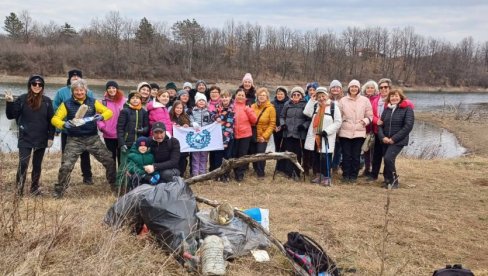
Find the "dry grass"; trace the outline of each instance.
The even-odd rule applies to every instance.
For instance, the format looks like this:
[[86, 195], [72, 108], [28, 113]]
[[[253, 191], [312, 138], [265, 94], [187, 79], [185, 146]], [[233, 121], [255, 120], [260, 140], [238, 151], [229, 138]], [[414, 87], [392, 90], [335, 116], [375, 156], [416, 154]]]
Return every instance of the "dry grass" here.
[[[384, 257], [381, 251], [384, 234], [386, 190], [380, 188], [380, 183], [368, 184], [361, 182], [354, 186], [340, 184], [336, 179], [331, 189], [305, 183], [296, 183], [278, 175], [275, 181], [271, 179], [273, 162], [269, 162], [266, 180], [260, 182], [249, 172], [241, 186], [234, 182], [228, 184], [209, 182], [196, 184], [192, 187], [195, 193], [207, 198], [230, 202], [234, 206], [243, 208], [258, 207], [270, 209], [270, 230], [279, 239], [285, 242], [288, 231], [299, 231], [310, 235], [326, 248], [347, 275], [380, 275], [382, 257], [385, 262], [385, 275], [427, 275], [448, 263], [460, 263], [472, 269], [476, 275], [488, 275], [488, 180], [486, 176], [488, 161], [485, 155], [474, 154], [468, 157], [446, 160], [430, 160], [402, 159], [398, 160], [401, 189], [391, 191], [388, 221], [388, 235]], [[76, 166], [72, 179], [72, 186], [64, 200], [54, 200], [48, 195], [38, 198], [24, 197], [18, 203], [18, 209], [14, 208], [13, 186], [16, 168], [16, 154], [2, 155], [1, 171], [0, 214], [0, 251], [5, 252], [0, 260], [0, 274], [24, 274], [53, 275], [80, 274], [84, 275], [183, 274], [187, 273], [171, 257], [160, 251], [152, 241], [138, 239], [125, 230], [115, 232], [102, 224], [103, 215], [115, 200], [104, 181], [101, 165], [94, 161], [95, 186], [81, 185], [80, 169]], [[272, 262], [264, 264], [255, 263], [251, 256], [238, 259], [228, 265], [228, 275], [288, 275], [293, 274], [284, 258], [271, 249]], [[49, 154], [44, 158], [43, 187], [50, 192], [56, 179], [60, 161], [59, 154]], [[13, 230], [11, 213], [17, 224]]]

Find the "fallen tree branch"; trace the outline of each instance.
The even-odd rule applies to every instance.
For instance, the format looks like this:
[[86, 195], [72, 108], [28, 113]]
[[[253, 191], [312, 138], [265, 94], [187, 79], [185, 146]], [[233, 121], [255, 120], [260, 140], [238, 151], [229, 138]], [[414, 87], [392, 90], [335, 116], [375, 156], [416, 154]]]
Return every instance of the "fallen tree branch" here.
[[[243, 212], [237, 209], [234, 209], [234, 215], [240, 218], [247, 224], [252, 228], [257, 229], [263, 233], [278, 249], [289, 261], [298, 275], [309, 276], [309, 274], [300, 266], [291, 259], [287, 254], [285, 249], [280, 241], [272, 236], [271, 233], [264, 228], [257, 222]], [[197, 201], [208, 205], [214, 207], [221, 205], [218, 201], [212, 200], [197, 196], [195, 197]], [[296, 160], [296, 155], [295, 158]]]
[[304, 171], [300, 164], [297, 160], [296, 154], [289, 152], [274, 152], [272, 153], [263, 153], [251, 155], [246, 155], [239, 158], [227, 159], [229, 160], [224, 159], [221, 167], [211, 172], [186, 179], [185, 182], [189, 185], [199, 182], [214, 179], [225, 174], [230, 172], [233, 169], [247, 164], [253, 162], [268, 160], [273, 160], [288, 159], [302, 172]]

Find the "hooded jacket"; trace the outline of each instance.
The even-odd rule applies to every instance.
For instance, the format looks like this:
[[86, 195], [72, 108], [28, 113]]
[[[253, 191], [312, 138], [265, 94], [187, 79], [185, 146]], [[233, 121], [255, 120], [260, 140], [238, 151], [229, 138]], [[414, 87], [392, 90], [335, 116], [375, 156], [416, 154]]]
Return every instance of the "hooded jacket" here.
[[[154, 123], [159, 122], [163, 122], [166, 128], [166, 131], [170, 133], [171, 137], [173, 134], [173, 124], [171, 121], [168, 108], [159, 102], [155, 101], [152, 101], [148, 103], [146, 107], [148, 112], [149, 121], [149, 125], [152, 126]], [[149, 135], [151, 136], [152, 134], [152, 130]]]
[[[140, 110], [133, 109], [129, 104], [125, 103], [124, 107], [119, 116], [117, 123], [117, 132], [118, 146], [121, 147], [124, 145], [131, 147], [138, 137], [147, 135], [149, 131], [149, 127], [148, 116], [147, 111], [141, 108]], [[137, 133], [136, 129], [137, 130], [142, 130], [141, 133]]]
[[[117, 124], [120, 113], [124, 106], [126, 99], [122, 98], [121, 100], [117, 102], [105, 96], [105, 99], [101, 101], [107, 108], [111, 110], [113, 114], [111, 118], [107, 120], [98, 121], [97, 124], [98, 128], [103, 134], [103, 138], [113, 139], [117, 139]], [[116, 92], [119, 93], [119, 91]]]

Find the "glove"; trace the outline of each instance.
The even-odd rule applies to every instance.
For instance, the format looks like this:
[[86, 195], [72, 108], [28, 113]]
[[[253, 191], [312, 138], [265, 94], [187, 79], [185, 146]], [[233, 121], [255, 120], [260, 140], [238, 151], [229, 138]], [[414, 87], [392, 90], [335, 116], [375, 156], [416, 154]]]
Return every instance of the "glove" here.
[[140, 129], [136, 129], [137, 134], [143, 134], [144, 132], [144, 128], [138, 128]]
[[13, 102], [14, 100], [14, 98], [11, 91], [9, 90], [7, 91], [5, 91], [5, 101], [8, 102]]
[[305, 131], [306, 129], [304, 125], [298, 125], [297, 130], [300, 131]]
[[321, 136], [325, 138], [329, 137], [328, 136], [327, 132], [324, 130], [321, 132]]
[[124, 145], [120, 147], [121, 152], [125, 153], [128, 149], [129, 148], [125, 145]]
[[287, 125], [285, 124], [284, 124], [280, 126], [281, 130], [286, 130], [287, 129]]
[[50, 140], [50, 138], [47, 142], [47, 148], [51, 148], [53, 144], [53, 140]]
[[69, 128], [75, 127], [75, 125], [69, 121], [66, 121], [64, 124], [64, 128], [67, 129], [71, 129]]
[[160, 175], [158, 174], [153, 175], [150, 179], [150, 184], [155, 185], [159, 183]]
[[328, 145], [328, 135], [326, 131], [322, 131], [321, 134], [321, 135], [324, 140], [325, 145]]
[[104, 120], [103, 116], [99, 114], [97, 114], [92, 118], [96, 121], [100, 121]]

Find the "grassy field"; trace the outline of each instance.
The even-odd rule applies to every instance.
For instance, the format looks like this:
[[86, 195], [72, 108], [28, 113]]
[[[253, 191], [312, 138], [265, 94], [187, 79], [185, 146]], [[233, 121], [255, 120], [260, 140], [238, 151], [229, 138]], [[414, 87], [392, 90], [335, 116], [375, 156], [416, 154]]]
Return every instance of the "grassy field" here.
[[[332, 187], [326, 188], [304, 182], [296, 183], [279, 175], [272, 181], [273, 161], [268, 162], [266, 179], [260, 182], [250, 171], [242, 184], [231, 182], [227, 184], [216, 182], [198, 183], [191, 187], [196, 195], [227, 202], [239, 208], [260, 207], [270, 209], [270, 231], [277, 238], [285, 242], [287, 232], [298, 231], [308, 234], [324, 246], [342, 269], [344, 275], [380, 275], [382, 263], [385, 275], [431, 275], [434, 270], [448, 263], [460, 263], [472, 269], [475, 275], [488, 275], [488, 179], [486, 175], [488, 164], [488, 153], [485, 147], [488, 137], [486, 120], [481, 122], [454, 120], [452, 116], [434, 116], [426, 114], [417, 116], [444, 126], [454, 131], [470, 152], [469, 156], [445, 160], [422, 160], [401, 158], [398, 162], [401, 188], [393, 191], [382, 189], [379, 182], [372, 184], [361, 181], [355, 186], [340, 184], [337, 176]], [[17, 165], [17, 154], [1, 155], [0, 230], [0, 249], [3, 253], [0, 259], [0, 274], [31, 275], [64, 275], [69, 274], [92, 275], [173, 275], [187, 273], [171, 257], [163, 252], [149, 239], [140, 239], [130, 234], [128, 230], [113, 231], [101, 223], [105, 213], [115, 200], [103, 178], [104, 173], [100, 164], [94, 161], [95, 186], [82, 185], [78, 164], [72, 176], [71, 188], [63, 200], [55, 200], [48, 194], [39, 198], [25, 197], [17, 200], [12, 193]], [[271, 263], [256, 263], [249, 255], [229, 263], [227, 275], [293, 275], [291, 267], [276, 250], [270, 249]], [[44, 191], [50, 192], [56, 179], [61, 155], [51, 152], [45, 158], [42, 180]], [[389, 207], [385, 208], [388, 196], [390, 200]]]

